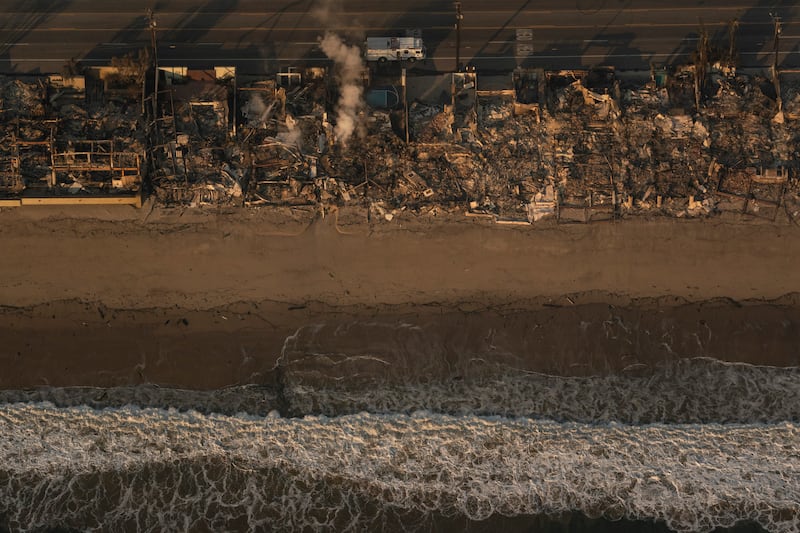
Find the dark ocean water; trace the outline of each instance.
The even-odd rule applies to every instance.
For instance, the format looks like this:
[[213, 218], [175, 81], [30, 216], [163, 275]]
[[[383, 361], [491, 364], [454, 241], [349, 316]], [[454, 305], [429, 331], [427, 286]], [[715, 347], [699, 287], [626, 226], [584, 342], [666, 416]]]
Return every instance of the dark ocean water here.
[[477, 529], [501, 518], [584, 515], [590, 519], [656, 521], [675, 531], [707, 531], [749, 520], [771, 531], [797, 531], [800, 508], [800, 428], [795, 424], [590, 424], [516, 418], [442, 415], [426, 412], [403, 415], [358, 414], [333, 417], [232, 416], [132, 407], [97, 410], [85, 407], [59, 408], [47, 403], [5, 404], [0, 410], [2, 429], [1, 514], [10, 530], [40, 530], [55, 527], [87, 529], [153, 531], [334, 530], [447, 529], [471, 522]]
[[[11, 531], [45, 531], [59, 528], [96, 531], [361, 531], [366, 530], [417, 531], [709, 531], [735, 527], [734, 531], [799, 531], [800, 523], [800, 372], [793, 368], [780, 369], [691, 358], [650, 371], [577, 378], [507, 373], [452, 381], [385, 384], [381, 389], [322, 379], [315, 385], [289, 374], [282, 390], [253, 386], [203, 392], [144, 387], [99, 390], [86, 388], [3, 392], [0, 407], [0, 526]], [[275, 408], [281, 406], [297, 416], [282, 416]]]
[[421, 329], [404, 324], [357, 328], [304, 328], [288, 339], [278, 365], [266, 383], [211, 391], [176, 390], [151, 385], [113, 388], [47, 388], [24, 391], [0, 391], [0, 531], [558, 531], [800, 531], [800, 369], [727, 363], [705, 358], [675, 358], [648, 366], [637, 364], [597, 375], [574, 376], [538, 374], [510, 364], [523, 359], [489, 339], [485, 353], [472, 350], [458, 358], [447, 342], [432, 343]]

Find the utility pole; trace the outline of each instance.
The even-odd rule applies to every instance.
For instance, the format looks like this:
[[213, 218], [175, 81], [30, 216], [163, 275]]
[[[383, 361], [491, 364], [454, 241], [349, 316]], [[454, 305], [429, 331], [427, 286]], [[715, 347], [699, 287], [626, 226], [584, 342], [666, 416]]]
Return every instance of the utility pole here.
[[733, 66], [737, 64], [736, 57], [736, 33], [738, 29], [739, 24], [738, 20], [735, 18], [730, 21], [728, 30], [729, 32], [729, 43], [728, 60], [730, 65]]
[[154, 83], [153, 106], [153, 119], [155, 120], [158, 115], [158, 110], [157, 106], [158, 94], [159, 70], [158, 63], [157, 46], [156, 31], [157, 23], [152, 9], [148, 8], [146, 12], [147, 13], [148, 25], [151, 35], [151, 46], [153, 51], [154, 65]]
[[405, 143], [408, 144], [409, 142], [409, 113], [407, 91], [407, 74], [406, 69], [407, 68], [403, 67], [401, 73], [401, 83], [403, 96], [404, 113], [403, 111], [404, 119], [404, 125]]
[[771, 66], [773, 81], [776, 92], [776, 101], [778, 109], [778, 113], [782, 113], [782, 102], [780, 84], [778, 69], [779, 43], [779, 38], [782, 30], [781, 27], [781, 18], [774, 13], [770, 13], [774, 23], [774, 53], [772, 67]]
[[454, 2], [456, 10], [456, 22], [455, 26], [456, 32], [456, 61], [455, 70], [460, 72], [461, 68], [460, 57], [461, 33], [461, 23], [463, 16], [461, 9], [461, 2], [459, 1]]
[[700, 33], [696, 55], [695, 68], [694, 85], [696, 112], [699, 113], [706, 81], [706, 76], [708, 64], [709, 46], [708, 34], [702, 22], [700, 23]]

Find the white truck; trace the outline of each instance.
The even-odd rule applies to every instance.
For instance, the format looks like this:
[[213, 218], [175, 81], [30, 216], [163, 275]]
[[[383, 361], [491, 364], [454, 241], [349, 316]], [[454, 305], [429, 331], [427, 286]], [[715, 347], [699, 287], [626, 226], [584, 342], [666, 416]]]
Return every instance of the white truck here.
[[369, 37], [366, 41], [366, 61], [377, 61], [381, 63], [388, 61], [399, 61], [404, 60], [410, 62], [426, 58], [426, 50], [422, 38], [410, 36], [408, 37]]

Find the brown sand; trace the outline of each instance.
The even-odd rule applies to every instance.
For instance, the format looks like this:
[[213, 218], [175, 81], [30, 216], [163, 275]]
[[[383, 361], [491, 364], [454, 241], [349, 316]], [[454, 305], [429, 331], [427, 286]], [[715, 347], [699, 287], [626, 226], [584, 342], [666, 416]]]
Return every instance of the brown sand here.
[[[385, 323], [406, 322], [426, 328], [424, 339], [441, 343], [443, 360], [426, 365], [404, 360], [403, 368], [434, 371], [444, 363], [453, 371], [462, 352], [476, 346], [477, 353], [513, 353], [513, 365], [541, 371], [586, 373], [673, 357], [703, 355], [725, 359], [786, 366], [798, 364], [800, 303], [793, 293], [800, 287], [800, 228], [773, 224], [665, 219], [539, 228], [501, 227], [460, 217], [443, 220], [399, 216], [392, 223], [366, 224], [361, 213], [351, 212], [319, 219], [312, 211], [190, 211], [114, 208], [0, 210], [0, 305], [6, 306], [0, 314], [0, 388], [52, 385], [116, 385], [149, 382], [194, 388], [211, 388], [266, 379], [287, 337], [304, 324], [376, 320]], [[342, 349], [340, 343], [370, 345], [371, 339], [330, 340], [329, 350]]]

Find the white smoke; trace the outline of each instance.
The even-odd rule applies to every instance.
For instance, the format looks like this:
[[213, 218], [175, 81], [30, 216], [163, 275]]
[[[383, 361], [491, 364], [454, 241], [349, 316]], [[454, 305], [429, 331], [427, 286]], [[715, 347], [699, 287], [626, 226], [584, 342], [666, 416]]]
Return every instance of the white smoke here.
[[361, 76], [364, 66], [360, 49], [356, 46], [348, 46], [338, 34], [326, 30], [325, 36], [320, 40], [320, 47], [327, 57], [334, 61], [336, 75], [339, 86], [339, 100], [336, 107], [337, 117], [335, 131], [336, 137], [344, 146], [352, 136], [358, 124], [359, 111], [363, 108], [363, 86], [361, 80]]
[[276, 102], [272, 101], [268, 106], [263, 99], [258, 93], [254, 92], [241, 108], [241, 112], [243, 116], [247, 121], [247, 126], [255, 128], [265, 128], [267, 121], [275, 108]]
[[287, 114], [285, 119], [286, 131], [282, 131], [277, 134], [277, 139], [286, 144], [297, 148], [301, 148], [302, 136], [302, 132], [295, 119], [289, 114]]
[[327, 27], [330, 28], [342, 25], [343, 19], [343, 9], [341, 0], [317, 0], [317, 1], [311, 11], [312, 16], [316, 18], [321, 23]]
[[316, 0], [313, 7], [310, 11], [311, 14], [326, 31], [332, 31], [350, 38], [362, 40], [366, 37], [363, 26], [359, 20], [357, 13], [349, 12], [345, 12], [342, 0]]

